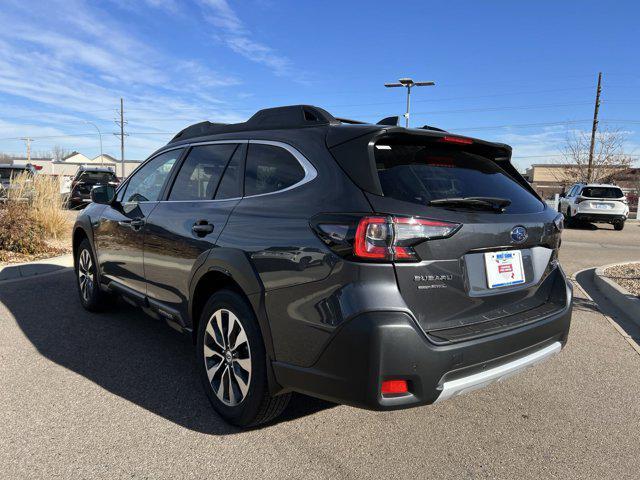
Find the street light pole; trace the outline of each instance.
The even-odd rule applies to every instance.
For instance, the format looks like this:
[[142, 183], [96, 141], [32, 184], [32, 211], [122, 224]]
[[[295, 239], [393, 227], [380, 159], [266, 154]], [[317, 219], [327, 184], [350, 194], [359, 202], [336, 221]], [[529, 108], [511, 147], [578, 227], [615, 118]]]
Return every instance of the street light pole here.
[[410, 107], [410, 96], [412, 87], [427, 86], [434, 86], [435, 82], [431, 81], [415, 82], [410, 78], [402, 78], [396, 83], [385, 83], [384, 86], [388, 88], [405, 87], [407, 90], [406, 113], [404, 114], [405, 118], [405, 125], [407, 129], [409, 127]]
[[100, 148], [100, 152], [101, 166], [103, 166], [103, 160], [104, 162], [103, 154], [102, 137], [100, 129], [98, 127], [95, 123], [89, 121], [85, 121], [85, 123], [93, 125], [96, 129], [98, 131]]

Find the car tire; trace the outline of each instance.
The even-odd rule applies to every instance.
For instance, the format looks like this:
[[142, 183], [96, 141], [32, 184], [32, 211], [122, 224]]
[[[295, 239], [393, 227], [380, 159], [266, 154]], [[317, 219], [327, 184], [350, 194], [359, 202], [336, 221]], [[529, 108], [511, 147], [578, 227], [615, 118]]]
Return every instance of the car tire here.
[[267, 377], [267, 359], [263, 339], [253, 309], [241, 295], [232, 290], [221, 290], [212, 295], [205, 306], [199, 320], [197, 343], [197, 354], [198, 368], [205, 392], [214, 409], [229, 423], [243, 427], [250, 427], [269, 422], [281, 414], [289, 402], [290, 394], [283, 394], [273, 397], [269, 393]]
[[96, 261], [89, 241], [85, 239], [80, 244], [77, 250], [75, 262], [75, 271], [81, 305], [87, 310], [93, 312], [103, 310], [108, 293], [102, 291], [100, 287], [99, 274]]
[[567, 207], [565, 218], [565, 226], [568, 227], [572, 227], [573, 225], [573, 218], [571, 214], [571, 207]]
[[623, 230], [625, 222], [624, 220], [617, 220], [613, 222], [614, 229], [618, 231], [619, 231]]

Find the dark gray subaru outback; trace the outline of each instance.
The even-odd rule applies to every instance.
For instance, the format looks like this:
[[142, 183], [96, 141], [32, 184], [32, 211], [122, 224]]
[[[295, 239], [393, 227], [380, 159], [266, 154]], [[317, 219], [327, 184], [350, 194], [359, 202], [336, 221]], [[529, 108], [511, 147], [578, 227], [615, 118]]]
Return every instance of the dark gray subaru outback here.
[[387, 118], [376, 125], [336, 118], [316, 106], [291, 106], [261, 110], [244, 123], [225, 125], [206, 122], [187, 127], [143, 163], [117, 190], [107, 185], [93, 188], [93, 203], [78, 217], [73, 236], [80, 301], [91, 312], [103, 307], [111, 294], [118, 294], [192, 337], [206, 394], [219, 414], [234, 424], [247, 426], [269, 421], [283, 411], [293, 391], [359, 407], [381, 410], [404, 408], [437, 402], [499, 380], [559, 352], [568, 339], [573, 292], [557, 260], [563, 217], [547, 207], [510, 163], [511, 147], [459, 136], [431, 127], [408, 129]]

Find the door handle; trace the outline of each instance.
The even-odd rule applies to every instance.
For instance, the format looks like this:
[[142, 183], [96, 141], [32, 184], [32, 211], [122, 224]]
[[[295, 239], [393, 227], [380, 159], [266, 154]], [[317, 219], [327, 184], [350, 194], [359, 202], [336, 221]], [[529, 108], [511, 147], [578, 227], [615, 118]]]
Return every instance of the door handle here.
[[138, 218], [130, 220], [118, 221], [119, 226], [125, 226], [133, 229], [136, 230], [140, 229], [145, 224], [145, 220], [141, 218]]
[[213, 232], [215, 226], [209, 223], [205, 220], [201, 220], [197, 222], [192, 226], [192, 231], [198, 236], [202, 237]]

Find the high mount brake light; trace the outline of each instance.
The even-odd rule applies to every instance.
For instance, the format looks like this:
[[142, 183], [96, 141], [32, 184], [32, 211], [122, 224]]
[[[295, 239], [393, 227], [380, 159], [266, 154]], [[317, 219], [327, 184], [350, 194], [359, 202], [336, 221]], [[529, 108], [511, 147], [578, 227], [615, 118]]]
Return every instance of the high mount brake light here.
[[421, 261], [412, 246], [426, 240], [446, 238], [454, 234], [459, 228], [461, 224], [410, 217], [381, 216], [366, 216], [360, 220], [356, 229], [353, 247], [353, 255], [364, 259], [388, 261]]
[[473, 144], [473, 140], [469, 138], [462, 137], [448, 136], [443, 136], [445, 137], [441, 137], [438, 141], [446, 143], [465, 144]]

